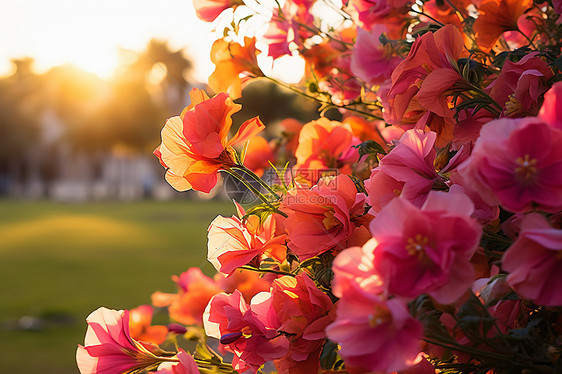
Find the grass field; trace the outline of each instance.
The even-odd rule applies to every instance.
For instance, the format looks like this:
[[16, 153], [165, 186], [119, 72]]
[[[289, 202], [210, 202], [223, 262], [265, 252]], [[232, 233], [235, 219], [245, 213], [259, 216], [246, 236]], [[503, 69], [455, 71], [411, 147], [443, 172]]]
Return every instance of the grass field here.
[[170, 275], [181, 273], [192, 266], [199, 266], [208, 274], [212, 274], [212, 267], [206, 262], [206, 229], [216, 214], [231, 215], [234, 208], [226, 202], [178, 200], [171, 202], [147, 202], [124, 203], [117, 202], [66, 204], [44, 201], [36, 202], [0, 200], [0, 373], [26, 373], [56, 374], [78, 373], [74, 358], [77, 343], [82, 343], [86, 328], [85, 317], [99, 306], [117, 309], [131, 308], [149, 303], [151, 293], [157, 290], [168, 292], [176, 290]]

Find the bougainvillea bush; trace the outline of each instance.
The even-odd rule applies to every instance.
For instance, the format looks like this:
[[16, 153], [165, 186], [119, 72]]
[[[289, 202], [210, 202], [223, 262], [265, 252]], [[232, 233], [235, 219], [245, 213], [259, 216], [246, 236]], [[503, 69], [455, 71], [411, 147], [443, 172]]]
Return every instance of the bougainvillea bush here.
[[[562, 373], [562, 160], [562, 0], [519, 0], [350, 0], [342, 4], [328, 0], [289, 0], [268, 4], [247, 0], [194, 0], [199, 18], [227, 27], [213, 45], [210, 57], [216, 68], [208, 81], [216, 96], [195, 88], [190, 92], [191, 104], [178, 116], [166, 120], [160, 145], [154, 152], [166, 170], [166, 180], [176, 189], [210, 192], [222, 177], [231, 178], [255, 198], [235, 202], [237, 214], [231, 217], [218, 216], [208, 228], [208, 259], [218, 271], [212, 279], [194, 267], [172, 278], [177, 285], [177, 293], [154, 292], [151, 304], [128, 310], [97, 309], [89, 316], [85, 344], [78, 347], [77, 360], [81, 374], [90, 373], [312, 373]], [[319, 119], [303, 124], [291, 118], [280, 122], [277, 138], [262, 137], [266, 126], [258, 117], [248, 119], [233, 133], [231, 116], [242, 108], [235, 102], [245, 84], [256, 79], [269, 80], [320, 103]], [[287, 55], [305, 60], [304, 76], [299, 84], [289, 84], [264, 73], [262, 56], [267, 56], [274, 66]], [[151, 325], [154, 312], [169, 314], [169, 325]], [[323, 116], [329, 108], [336, 108], [341, 120]]]

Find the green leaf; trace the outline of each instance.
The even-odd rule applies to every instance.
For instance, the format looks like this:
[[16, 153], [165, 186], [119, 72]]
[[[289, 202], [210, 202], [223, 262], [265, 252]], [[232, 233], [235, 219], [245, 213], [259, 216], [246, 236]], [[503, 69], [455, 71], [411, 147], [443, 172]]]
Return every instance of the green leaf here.
[[320, 357], [320, 364], [321, 368], [325, 370], [329, 370], [333, 368], [338, 358], [337, 349], [338, 349], [338, 345], [330, 340], [326, 340], [321, 352]]
[[240, 153], [240, 161], [242, 165], [244, 163], [248, 148], [249, 142], [249, 140], [245, 142], [242, 149]]
[[243, 22], [249, 20], [252, 16], [253, 18], [253, 14], [251, 14], [242, 18], [238, 21], [238, 25], [239, 25]]
[[213, 356], [207, 349], [203, 344], [199, 343], [196, 347], [194, 354], [194, 358], [204, 361], [210, 362], [213, 357]]
[[284, 190], [283, 192], [285, 192], [291, 188], [287, 185], [285, 180], [287, 171], [289, 166], [289, 162], [286, 163], [282, 171], [278, 171], [280, 170], [274, 165], [270, 162], [269, 162], [271, 166], [277, 175], [282, 184], [282, 186]]
[[441, 149], [438, 153], [434, 161], [434, 166], [437, 171], [439, 171], [445, 167], [449, 161], [450, 157], [450, 151], [449, 153], [450, 145], [451, 144], [447, 144], [447, 146]]
[[[260, 218], [260, 222], [264, 222], [267, 217], [276, 211], [272, 209], [272, 207], [264, 203], [263, 203], [246, 210], [246, 214], [244, 215], [243, 219], [247, 219], [250, 215], [255, 215], [259, 217]], [[274, 203], [271, 205], [277, 208]]]
[[387, 153], [386, 152], [382, 146], [376, 142], [372, 140], [368, 140], [364, 142], [352, 147], [358, 149], [358, 154], [359, 152], [360, 157], [362, 157], [366, 155], [374, 155], [381, 154], [385, 155]]

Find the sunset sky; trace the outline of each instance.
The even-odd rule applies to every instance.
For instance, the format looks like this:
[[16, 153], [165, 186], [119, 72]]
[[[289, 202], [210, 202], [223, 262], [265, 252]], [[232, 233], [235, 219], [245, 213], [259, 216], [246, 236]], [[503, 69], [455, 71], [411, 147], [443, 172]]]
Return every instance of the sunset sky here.
[[209, 51], [214, 39], [211, 34], [212, 25], [199, 20], [195, 15], [191, 0], [8, 0], [3, 2], [0, 13], [0, 75], [8, 74], [11, 68], [10, 59], [28, 56], [35, 58], [35, 67], [40, 72], [57, 65], [71, 63], [103, 77], [109, 77], [118, 62], [118, 47], [141, 51], [152, 37], [168, 41], [173, 49], [184, 48], [196, 65], [195, 78], [204, 82], [213, 69], [209, 59]]

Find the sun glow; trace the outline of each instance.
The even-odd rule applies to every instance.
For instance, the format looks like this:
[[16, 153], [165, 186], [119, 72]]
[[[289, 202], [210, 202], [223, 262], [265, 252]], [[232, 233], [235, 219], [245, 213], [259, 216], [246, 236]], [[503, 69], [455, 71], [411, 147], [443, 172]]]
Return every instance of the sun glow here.
[[151, 38], [167, 41], [173, 49], [185, 48], [188, 56], [193, 60], [196, 68], [195, 79], [205, 81], [212, 70], [209, 53], [213, 38], [211, 31], [212, 26], [197, 19], [190, 1], [175, 0], [149, 1], [122, 0], [117, 2], [110, 0], [83, 1], [61, 0], [46, 1], [36, 0], [29, 0], [18, 2], [9, 2], [0, 13], [0, 74], [8, 74], [11, 68], [10, 59], [14, 58], [31, 57], [35, 60], [34, 68], [39, 72], [43, 72], [54, 66], [70, 63], [104, 78], [109, 78], [119, 62], [119, 48], [142, 51]]

